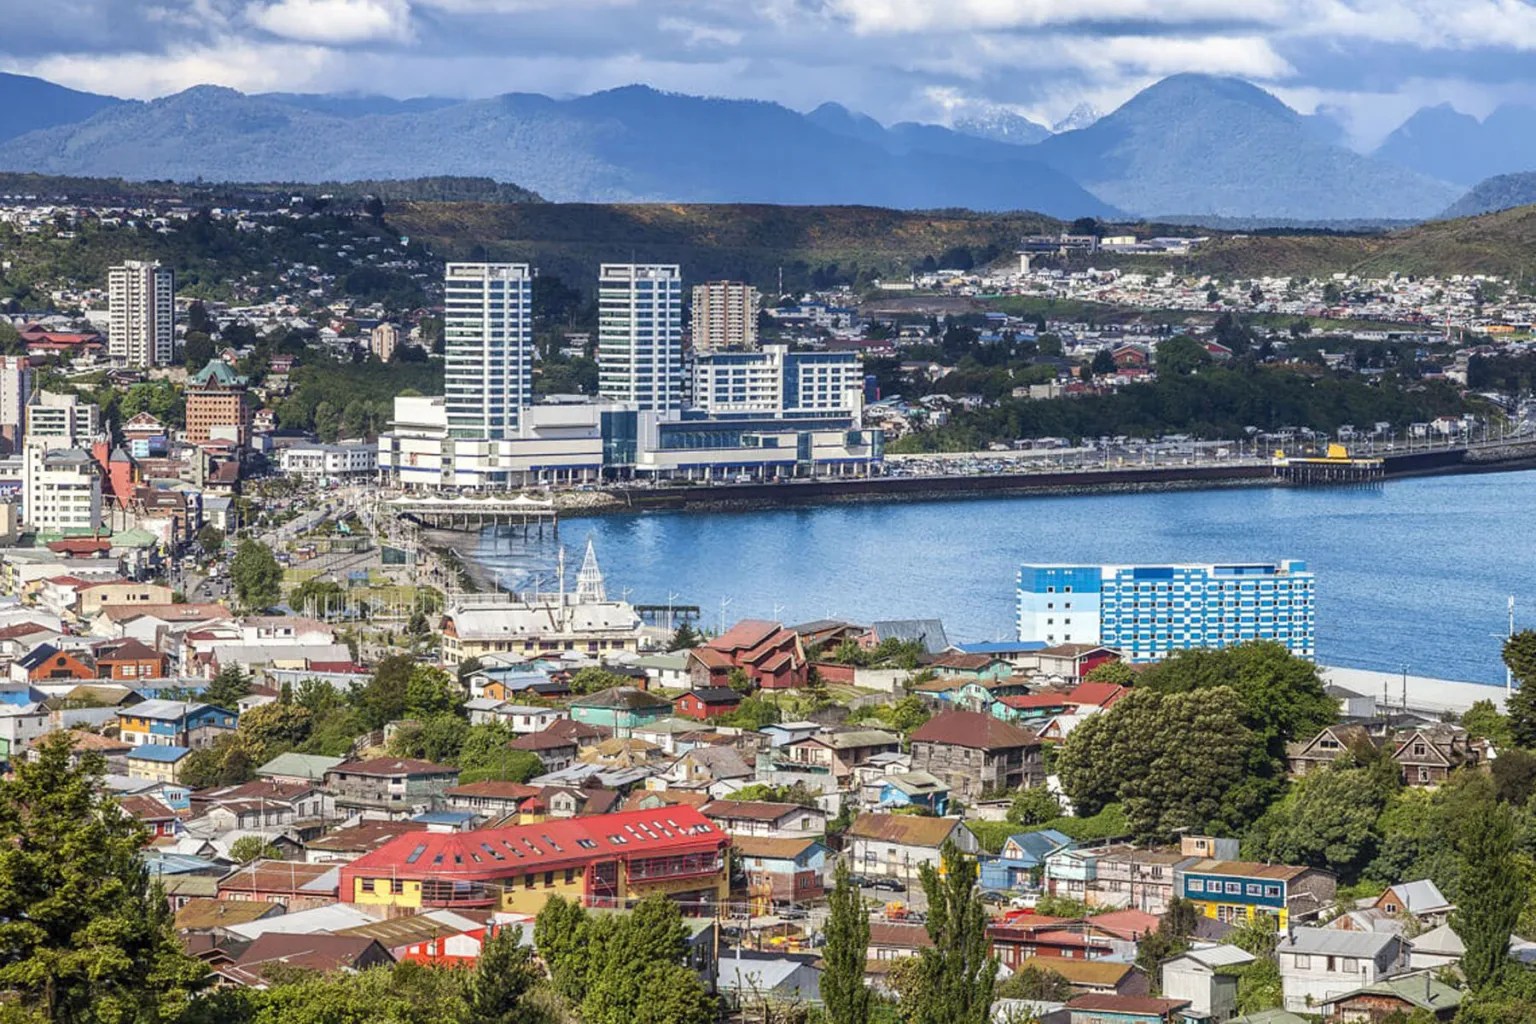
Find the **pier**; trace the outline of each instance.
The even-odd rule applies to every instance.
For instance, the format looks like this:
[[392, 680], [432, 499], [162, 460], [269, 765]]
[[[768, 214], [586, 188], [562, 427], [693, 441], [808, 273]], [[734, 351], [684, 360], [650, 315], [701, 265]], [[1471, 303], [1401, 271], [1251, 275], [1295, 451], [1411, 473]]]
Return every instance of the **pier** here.
[[477, 531], [486, 526], [508, 526], [513, 534], [528, 538], [544, 538], [547, 530], [550, 537], [558, 538], [559, 515], [555, 504], [521, 495], [511, 498], [487, 497], [429, 496], [403, 496], [379, 502], [379, 510], [424, 527], [443, 530]]
[[1304, 486], [1331, 486], [1381, 482], [1385, 476], [1386, 463], [1382, 457], [1351, 457], [1343, 445], [1329, 444], [1322, 455], [1289, 455], [1280, 451], [1275, 452], [1272, 463], [1275, 476], [1289, 484]]

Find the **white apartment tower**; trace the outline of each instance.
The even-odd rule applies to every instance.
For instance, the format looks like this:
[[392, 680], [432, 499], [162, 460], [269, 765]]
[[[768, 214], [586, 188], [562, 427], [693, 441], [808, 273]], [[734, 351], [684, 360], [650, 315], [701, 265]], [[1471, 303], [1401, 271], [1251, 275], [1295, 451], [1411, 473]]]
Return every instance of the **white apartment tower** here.
[[113, 360], [132, 368], [144, 368], [169, 364], [174, 357], [174, 276], [172, 270], [155, 262], [128, 261], [108, 269], [109, 318], [108, 339], [109, 353]]
[[696, 285], [692, 293], [691, 322], [692, 346], [695, 354], [724, 350], [755, 350], [758, 344], [757, 326], [760, 293], [753, 286], [742, 283], [721, 281]]
[[449, 436], [459, 438], [502, 439], [514, 436], [521, 410], [532, 402], [532, 272], [528, 264], [450, 263], [446, 266], [444, 335], [445, 353], [445, 394]]
[[20, 450], [24, 436], [28, 401], [30, 397], [33, 377], [27, 357], [23, 355], [0, 356], [0, 450], [12, 453]]
[[600, 266], [598, 358], [600, 395], [606, 399], [632, 403], [640, 410], [680, 410], [683, 396], [682, 337], [682, 283], [679, 265], [604, 264]]

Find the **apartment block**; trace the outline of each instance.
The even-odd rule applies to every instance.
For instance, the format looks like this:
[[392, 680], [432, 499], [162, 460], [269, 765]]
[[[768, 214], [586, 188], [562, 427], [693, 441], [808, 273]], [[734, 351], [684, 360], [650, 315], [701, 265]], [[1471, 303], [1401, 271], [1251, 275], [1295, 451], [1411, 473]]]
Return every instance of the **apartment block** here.
[[174, 357], [174, 276], [172, 270], [155, 262], [129, 261], [108, 269], [109, 326], [108, 331], [108, 351], [114, 361], [133, 368], [145, 368], [169, 364]]
[[744, 283], [721, 281], [696, 285], [692, 292], [691, 319], [692, 350], [697, 354], [726, 350], [754, 350], [758, 346], [757, 325], [760, 297], [756, 288]]

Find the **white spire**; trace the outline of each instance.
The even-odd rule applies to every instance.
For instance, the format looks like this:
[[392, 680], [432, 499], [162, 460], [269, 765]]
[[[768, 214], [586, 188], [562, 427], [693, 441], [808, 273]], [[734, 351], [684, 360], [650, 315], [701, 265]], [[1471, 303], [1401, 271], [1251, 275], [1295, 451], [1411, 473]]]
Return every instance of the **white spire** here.
[[592, 540], [589, 536], [583, 561], [578, 576], [576, 592], [576, 602], [581, 604], [606, 602], [604, 579], [598, 565]]

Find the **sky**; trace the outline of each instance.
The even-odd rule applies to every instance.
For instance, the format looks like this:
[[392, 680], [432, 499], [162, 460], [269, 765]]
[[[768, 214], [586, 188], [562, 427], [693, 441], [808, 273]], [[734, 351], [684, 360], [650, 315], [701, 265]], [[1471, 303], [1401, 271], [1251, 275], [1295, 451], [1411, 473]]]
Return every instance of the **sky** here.
[[336, 92], [477, 97], [518, 90], [566, 96], [635, 83], [694, 94], [770, 100], [804, 111], [830, 99], [883, 120], [949, 121], [1002, 108], [1050, 125], [1080, 104], [1109, 111], [1142, 88], [1177, 71], [1241, 76], [1270, 90], [1304, 113], [1326, 110], [1341, 120], [1356, 147], [1370, 147], [1417, 108], [1445, 102], [1482, 117], [1502, 101], [1536, 102], [1536, 0], [0, 0], [0, 70], [36, 75], [76, 88], [143, 100], [205, 83], [247, 91]]

